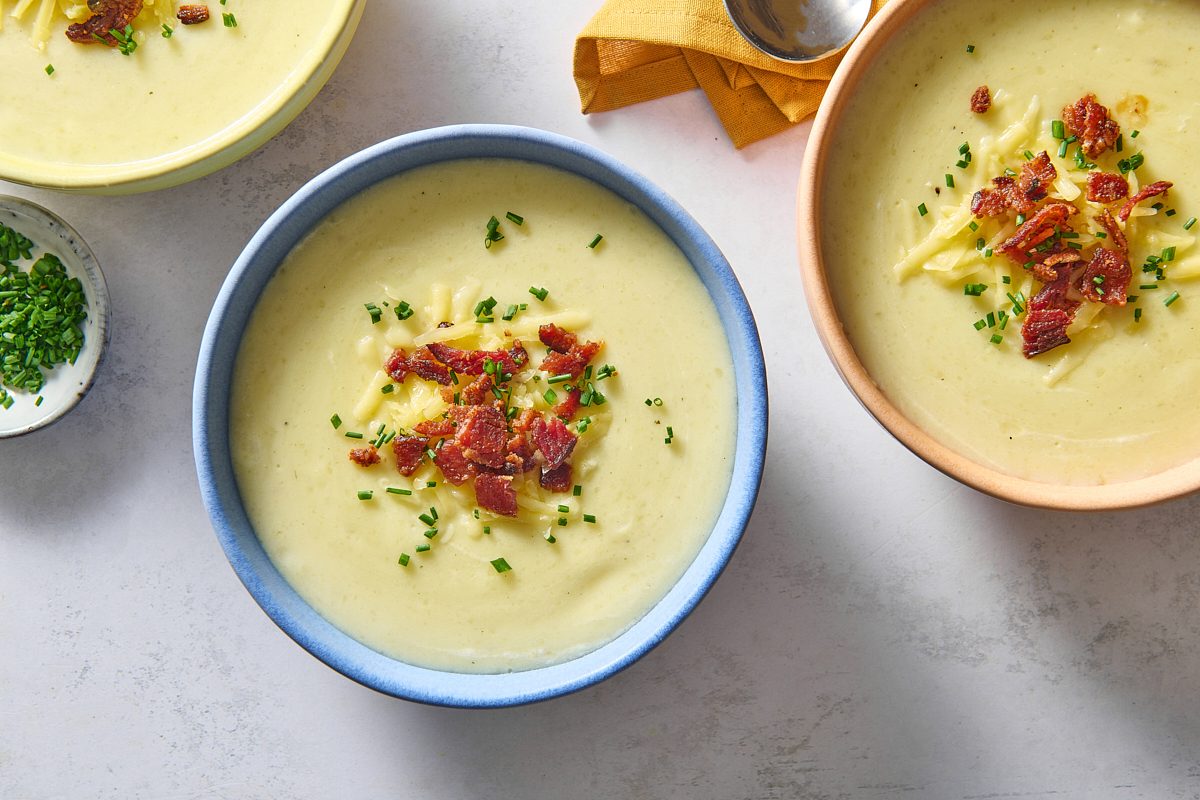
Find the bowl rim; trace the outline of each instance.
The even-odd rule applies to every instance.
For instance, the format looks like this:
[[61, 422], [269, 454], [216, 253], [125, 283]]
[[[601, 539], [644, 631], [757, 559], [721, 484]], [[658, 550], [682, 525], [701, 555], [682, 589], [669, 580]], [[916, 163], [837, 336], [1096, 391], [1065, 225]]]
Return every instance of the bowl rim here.
[[1052, 484], [1016, 477], [975, 461], [937, 441], [900, 411], [876, 384], [857, 355], [839, 319], [820, 247], [821, 200], [819, 190], [824, 181], [826, 148], [835, 146], [836, 131], [850, 96], [883, 46], [919, 12], [936, 0], [890, 0], [872, 20], [851, 47], [835, 73], [814, 122], [806, 144], [797, 194], [797, 231], [800, 271], [810, 314], [819, 337], [840, 376], [867, 411], [905, 447], [942, 473], [986, 494], [1021, 505], [1055, 510], [1100, 511], [1136, 508], [1183, 496], [1200, 488], [1200, 458], [1136, 480], [1097, 485]]
[[176, 186], [207, 175], [233, 163], [257, 149], [277, 134], [309, 104], [331, 76], [349, 46], [365, 8], [366, 0], [331, 0], [330, 4], [343, 6], [320, 45], [309, 51], [271, 92], [229, 125], [208, 137], [131, 164], [77, 164], [78, 174], [64, 177], [62, 172], [47, 172], [47, 161], [8, 157], [0, 158], [0, 179], [27, 186], [71, 192], [118, 195], [149, 191]]
[[[535, 702], [579, 690], [617, 673], [653, 648], [693, 610], [726, 566], [746, 527], [757, 496], [765, 460], [768, 412], [765, 365], [754, 318], [734, 273], [716, 245], [689, 214], [660, 188], [604, 152], [568, 137], [531, 128], [502, 125], [454, 125], [401, 135], [358, 152], [321, 173], [284, 202], [253, 236], [231, 270], [216, 299], [202, 338], [193, 395], [193, 444], [202, 497], [220, 543], [240, 580], [271, 619], [297, 643], [341, 674], [385, 694], [429, 704], [458, 707], [499, 707]], [[569, 661], [524, 671], [495, 674], [455, 673], [415, 666], [384, 656], [346, 635], [311, 609], [280, 575], [266, 555], [246, 517], [232, 472], [227, 436], [229, 380], [244, 325], [265, 284], [295, 242], [342, 202], [384, 179], [424, 165], [466, 158], [508, 158], [550, 165], [593, 181], [640, 208], [680, 247], [714, 299], [733, 358], [737, 395], [735, 448], [728, 495], [710, 535], [675, 585], [640, 618], [613, 640]]]
[[81, 279], [87, 286], [88, 317], [95, 320], [94, 338], [84, 343], [98, 348], [94, 361], [89, 364], [78, 386], [64, 403], [53, 408], [49, 413], [19, 428], [5, 429], [0, 424], [0, 440], [21, 437], [50, 426], [62, 419], [80, 403], [93, 387], [108, 351], [111, 333], [111, 301], [105, 276], [93, 251], [78, 231], [53, 211], [25, 198], [9, 195], [0, 195], [0, 209], [5, 209], [37, 219], [48, 229], [56, 232], [63, 245], [71, 251], [62, 259], [69, 273]]

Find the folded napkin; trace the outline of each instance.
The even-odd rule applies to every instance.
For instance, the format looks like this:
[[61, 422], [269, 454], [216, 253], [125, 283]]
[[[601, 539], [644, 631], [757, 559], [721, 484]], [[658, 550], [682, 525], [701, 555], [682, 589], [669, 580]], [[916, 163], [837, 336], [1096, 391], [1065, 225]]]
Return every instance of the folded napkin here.
[[[809, 64], [790, 64], [773, 59], [752, 47], [738, 32], [726, 14], [722, 0], [608, 0], [577, 37], [574, 55], [574, 75], [580, 94], [583, 113], [605, 111], [699, 87], [703, 89], [737, 149], [789, 128], [814, 114], [842, 53]], [[875, 0], [873, 15], [886, 0]]]

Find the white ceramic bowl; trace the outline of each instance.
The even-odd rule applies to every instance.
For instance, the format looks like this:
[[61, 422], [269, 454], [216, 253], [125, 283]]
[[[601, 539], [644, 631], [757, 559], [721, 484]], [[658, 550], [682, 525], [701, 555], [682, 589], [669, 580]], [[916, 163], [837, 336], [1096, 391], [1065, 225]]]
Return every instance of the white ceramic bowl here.
[[[95, 256], [79, 234], [58, 216], [36, 204], [16, 197], [0, 196], [0, 223], [14, 229], [33, 241], [36, 246], [32, 254], [35, 260], [43, 252], [51, 252], [59, 257], [70, 276], [83, 282], [87, 303], [87, 318], [83, 326], [85, 342], [74, 364], [63, 364], [45, 373], [46, 383], [39, 395], [44, 399], [40, 405], [35, 404], [36, 396], [25, 393], [10, 393], [15, 402], [8, 410], [0, 408], [0, 438], [20, 436], [51, 424], [64, 416], [79, 403], [91, 387], [106, 350], [109, 336], [109, 299], [106, 283]], [[31, 262], [22, 262], [18, 266], [27, 273]]]
[[[401, 136], [354, 155], [314, 179], [281, 207], [256, 234], [234, 266], [214, 306], [203, 339], [194, 393], [194, 446], [203, 496], [218, 536], [237, 574], [261, 606], [284, 631], [323, 662], [353, 679], [385, 693], [432, 704], [473, 707], [503, 706], [542, 700], [586, 687], [624, 668], [659, 642], [695, 607], [726, 564], [747, 523], [758, 490], [766, 445], [767, 405], [764, 363], [753, 318], [733, 273], [718, 248], [682, 208], [644, 178], [597, 150], [564, 137], [530, 129], [505, 126], [453, 126]], [[720, 515], [695, 559], [667, 594], [619, 637], [574, 660], [529, 670], [499, 674], [465, 674], [418, 667], [387, 657], [354, 640], [325, 620], [290, 587], [266, 555], [243, 508], [231, 462], [229, 440], [229, 390], [237, 351], [248, 320], [262, 290], [293, 246], [338, 205], [382, 180], [417, 167], [455, 159], [488, 157], [519, 159], [553, 166], [591, 180], [637, 206], [677, 244], [709, 291], [720, 314], [733, 357], [737, 395], [736, 449], [729, 491]]]

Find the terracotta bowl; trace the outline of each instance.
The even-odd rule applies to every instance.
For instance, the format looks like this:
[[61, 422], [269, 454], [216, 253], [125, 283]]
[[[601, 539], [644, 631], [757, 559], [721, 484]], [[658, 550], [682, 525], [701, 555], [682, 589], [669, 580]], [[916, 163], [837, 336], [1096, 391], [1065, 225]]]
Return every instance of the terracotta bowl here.
[[884, 45], [913, 22], [915, 16], [934, 0], [891, 0], [857, 39], [838, 68], [817, 115], [807, 143], [799, 185], [797, 213], [800, 267], [807, 300], [817, 332], [842, 379], [876, 420], [913, 453], [948, 476], [989, 495], [1023, 505], [1062, 510], [1107, 510], [1142, 506], [1185, 495], [1200, 488], [1200, 458], [1158, 473], [1130, 481], [1097, 485], [1057, 484], [1019, 478], [975, 461], [940, 442], [903, 413], [879, 387], [863, 363], [845, 331], [830, 287], [839, 278], [827, 270], [822, 251], [820, 222], [823, 218], [826, 155], [837, 145], [838, 128], [849, 98], [872, 68]]

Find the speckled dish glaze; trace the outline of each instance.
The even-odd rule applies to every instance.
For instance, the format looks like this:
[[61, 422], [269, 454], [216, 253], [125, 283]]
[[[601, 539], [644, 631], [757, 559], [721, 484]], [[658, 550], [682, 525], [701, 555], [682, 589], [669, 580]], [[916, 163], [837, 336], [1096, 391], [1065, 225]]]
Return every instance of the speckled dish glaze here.
[[[63, 364], [51, 370], [44, 370], [47, 382], [40, 393], [44, 399], [40, 407], [34, 404], [34, 397], [24, 393], [12, 393], [15, 401], [11, 409], [0, 409], [0, 439], [20, 436], [50, 425], [63, 417], [80, 402], [92, 386], [107, 348], [109, 336], [109, 297], [106, 283], [98, 262], [83, 238], [68, 224], [49, 210], [21, 198], [0, 196], [0, 223], [13, 228], [33, 241], [36, 246], [33, 252], [35, 260], [43, 252], [52, 252], [61, 259], [69, 275], [79, 279], [84, 285], [87, 303], [87, 317], [83, 326], [85, 341], [75, 364]], [[21, 270], [28, 271], [29, 263], [21, 262]]]
[[871, 22], [849, 50], [834, 77], [817, 116], [808, 142], [799, 183], [797, 212], [799, 261], [807, 300], [817, 332], [841, 377], [870, 413], [907, 448], [935, 468], [969, 486], [1000, 499], [1024, 505], [1061, 510], [1109, 510], [1143, 506], [1188, 494], [1200, 487], [1200, 458], [1153, 475], [1128, 481], [1093, 485], [1041, 482], [1017, 477], [980, 463], [944, 445], [905, 415], [882, 391], [864, 365], [842, 325], [831, 286], [838, 278], [829, 272], [822, 252], [821, 226], [827, 207], [822, 195], [826, 179], [827, 156], [838, 146], [838, 131], [851, 96], [873, 67], [884, 46], [911, 29], [918, 14], [935, 0], [891, 0]]
[[[696, 606], [724, 568], [745, 529], [757, 495], [765, 454], [767, 427], [767, 402], [764, 361], [753, 317], [734, 274], [715, 244], [681, 207], [643, 177], [603, 153], [574, 140], [529, 128], [489, 125], [461, 125], [408, 134], [364, 150], [318, 176], [284, 204], [258, 231], [234, 266], [215, 303], [203, 337], [194, 391], [193, 440], [202, 494], [218, 537], [235, 571], [268, 615], [296, 642], [337, 671], [382, 693], [430, 704], [463, 707], [501, 707], [543, 700], [582, 689], [625, 668], [661, 641]], [[289, 586], [266, 555], [243, 508], [234, 475], [229, 446], [229, 387], [241, 338], [262, 289], [293, 246], [338, 205], [384, 179], [421, 166], [460, 158], [514, 158], [562, 169], [603, 186], [640, 209], [680, 248], [714, 299], [731, 351], [737, 386], [736, 442], [730, 489], [712, 532], [685, 573], [660, 601], [616, 639], [574, 660], [529, 670], [499, 674], [464, 674], [417, 667], [380, 654], [351, 638], [320, 616]]]

